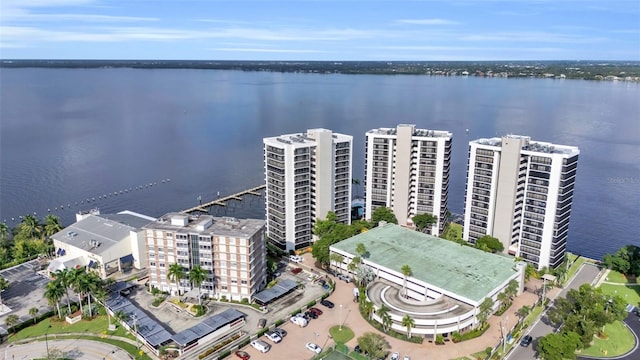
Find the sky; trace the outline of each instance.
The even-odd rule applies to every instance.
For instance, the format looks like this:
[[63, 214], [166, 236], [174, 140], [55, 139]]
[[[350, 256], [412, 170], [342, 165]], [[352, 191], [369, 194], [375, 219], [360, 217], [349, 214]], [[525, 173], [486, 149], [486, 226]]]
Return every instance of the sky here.
[[402, 61], [578, 60], [640, 60], [640, 0], [293, 0], [289, 1], [255, 0], [1, 0], [0, 5], [0, 59], [94, 59], [199, 60]]

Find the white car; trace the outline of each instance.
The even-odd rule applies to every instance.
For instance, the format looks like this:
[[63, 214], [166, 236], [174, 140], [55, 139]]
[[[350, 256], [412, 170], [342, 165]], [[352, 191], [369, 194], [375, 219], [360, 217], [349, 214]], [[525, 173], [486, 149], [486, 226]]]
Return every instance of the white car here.
[[320, 354], [322, 351], [321, 347], [313, 343], [307, 343], [306, 346], [306, 348], [316, 353], [316, 354]]
[[410, 360], [410, 357], [407, 355], [406, 354], [403, 358], [403, 360]]
[[300, 263], [303, 262], [303, 257], [298, 255], [290, 255], [289, 260], [296, 263]]
[[249, 344], [257, 350], [263, 353], [265, 353], [269, 351], [271, 347], [270, 345], [263, 341], [259, 340], [254, 340]]
[[390, 360], [399, 360], [400, 358], [400, 354], [398, 352], [394, 352], [391, 357]]
[[275, 343], [278, 343], [282, 341], [282, 338], [277, 332], [273, 331], [268, 331], [264, 334], [267, 338]]
[[293, 323], [301, 327], [306, 327], [308, 324], [308, 320], [301, 316], [294, 316], [289, 320]]

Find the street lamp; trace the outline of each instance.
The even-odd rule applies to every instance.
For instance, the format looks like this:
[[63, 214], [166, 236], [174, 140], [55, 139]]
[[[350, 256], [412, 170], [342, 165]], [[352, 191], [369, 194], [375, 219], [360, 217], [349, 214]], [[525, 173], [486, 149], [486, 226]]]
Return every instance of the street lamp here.
[[343, 305], [341, 304], [339, 305], [340, 309], [339, 324], [339, 331], [343, 330], [342, 329], [342, 311]]
[[48, 344], [48, 332], [51, 327], [49, 324], [45, 332], [45, 343], [47, 355], [47, 360], [51, 359], [50, 358], [50, 354]]

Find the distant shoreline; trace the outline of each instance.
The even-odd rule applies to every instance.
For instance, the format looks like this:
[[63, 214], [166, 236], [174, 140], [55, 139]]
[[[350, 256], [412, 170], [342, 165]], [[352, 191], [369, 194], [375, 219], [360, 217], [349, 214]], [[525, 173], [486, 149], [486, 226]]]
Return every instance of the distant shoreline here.
[[121, 68], [144, 69], [187, 69], [277, 72], [287, 73], [389, 75], [461, 76], [478, 77], [570, 79], [640, 82], [640, 61], [431, 61], [268, 61], [165, 60], [52, 60], [4, 59], [0, 61], [0, 68]]

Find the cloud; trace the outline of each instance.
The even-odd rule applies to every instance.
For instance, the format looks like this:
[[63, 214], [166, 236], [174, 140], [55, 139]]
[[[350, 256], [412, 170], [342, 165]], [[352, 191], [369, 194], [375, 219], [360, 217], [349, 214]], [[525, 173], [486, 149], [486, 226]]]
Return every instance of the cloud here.
[[11, 16], [11, 21], [73, 21], [96, 22], [135, 22], [158, 21], [158, 18], [143, 17], [121, 16], [102, 15], [92, 14], [45, 14], [23, 13], [18, 13]]
[[443, 19], [434, 18], [432, 19], [404, 19], [396, 20], [395, 22], [404, 24], [421, 25], [459, 25], [460, 23], [456, 21], [449, 20]]
[[529, 42], [552, 43], [583, 43], [598, 43], [606, 41], [608, 39], [601, 37], [588, 37], [576, 35], [565, 34], [545, 32], [509, 32], [507, 33], [491, 33], [466, 35], [459, 37], [459, 40], [477, 42]]

